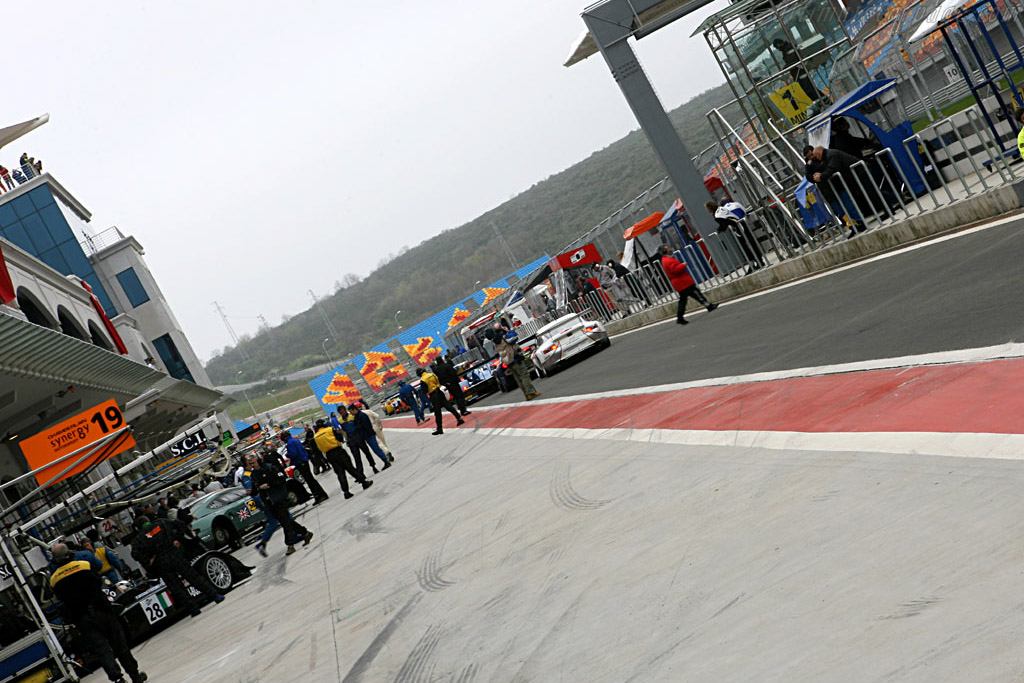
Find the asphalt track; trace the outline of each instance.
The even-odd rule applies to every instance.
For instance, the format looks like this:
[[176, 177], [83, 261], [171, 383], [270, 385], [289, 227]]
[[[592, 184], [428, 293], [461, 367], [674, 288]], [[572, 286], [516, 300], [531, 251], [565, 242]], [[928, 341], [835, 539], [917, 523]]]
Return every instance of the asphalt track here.
[[[612, 346], [535, 383], [545, 399], [703, 379], [995, 345], [1024, 340], [1024, 218], [919, 248], [725, 305], [712, 313], [689, 313], [690, 325], [660, 324], [614, 338]], [[522, 399], [520, 392], [489, 396], [477, 405], [488, 406]]]

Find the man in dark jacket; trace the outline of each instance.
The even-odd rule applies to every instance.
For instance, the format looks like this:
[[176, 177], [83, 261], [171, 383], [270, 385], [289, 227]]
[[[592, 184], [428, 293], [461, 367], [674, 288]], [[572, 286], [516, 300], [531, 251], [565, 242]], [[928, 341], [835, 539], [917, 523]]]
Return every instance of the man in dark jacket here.
[[344, 434], [348, 446], [351, 451], [356, 468], [362, 472], [363, 468], [361, 459], [364, 455], [374, 474], [379, 473], [372, 454], [366, 440], [364, 433], [352, 418], [343, 407], [338, 413], [339, 423]]
[[441, 383], [435, 374], [428, 372], [423, 368], [417, 368], [416, 372], [421, 382], [421, 389], [425, 387], [430, 400], [435, 419], [436, 428], [432, 435], [443, 435], [442, 409], [446, 409], [457, 418], [457, 426], [464, 424], [464, 420], [456, 411], [441, 389]]
[[263, 503], [280, 524], [285, 534], [285, 539], [287, 547], [286, 555], [294, 554], [295, 550], [294, 544], [300, 539], [304, 541], [304, 546], [308, 546], [314, 534], [292, 518], [288, 512], [288, 501], [287, 476], [281, 466], [271, 458], [265, 457], [251, 473], [251, 478], [254, 489], [261, 496]]
[[423, 422], [425, 418], [423, 411], [415, 391], [412, 387], [403, 380], [399, 382], [399, 395], [404, 402], [411, 408], [414, 414], [417, 424]]
[[460, 413], [464, 417], [470, 414], [467, 408], [465, 396], [460, 384], [460, 379], [450, 355], [445, 355], [436, 359], [433, 365], [434, 373], [445, 387], [447, 388], [452, 398], [452, 402], [457, 406]]
[[316, 432], [315, 437], [318, 446], [330, 462], [337, 477], [345, 498], [351, 498], [346, 473], [351, 476], [356, 482], [361, 484], [364, 490], [368, 488], [373, 484], [372, 480], [366, 479], [361, 468], [354, 468], [348, 454], [331, 425], [322, 419], [316, 421]]
[[138, 561], [149, 575], [158, 577], [164, 581], [174, 601], [181, 609], [189, 612], [192, 617], [198, 616], [201, 611], [191, 598], [182, 581], [183, 578], [194, 588], [203, 593], [216, 603], [222, 602], [224, 597], [208, 579], [193, 568], [182, 552], [182, 545], [188, 530], [180, 521], [160, 518], [151, 521], [144, 515], [136, 519], [139, 528], [136, 538], [132, 545], [132, 557]]
[[321, 474], [331, 469], [329, 463], [326, 459], [324, 454], [318, 448], [315, 441], [315, 432], [308, 422], [304, 426], [305, 433], [303, 444], [310, 456], [312, 463], [312, 468], [315, 475]]
[[318, 505], [328, 499], [328, 495], [315, 478], [310, 469], [308, 453], [304, 447], [290, 431], [286, 430], [280, 433], [280, 440], [285, 443], [287, 456], [290, 462], [300, 474], [314, 497], [313, 506]]
[[687, 271], [687, 266], [672, 255], [672, 249], [667, 245], [662, 245], [659, 251], [661, 258], [661, 264], [673, 287], [678, 293], [679, 297], [676, 320], [677, 324], [683, 325], [688, 324], [684, 317], [688, 297], [692, 298], [700, 304], [705, 306], [708, 312], [714, 311], [719, 305], [711, 303], [697, 287], [696, 283]]
[[369, 416], [361, 410], [359, 404], [353, 403], [348, 406], [349, 414], [357, 429], [365, 442], [370, 448], [384, 463], [382, 469], [386, 469], [390, 467], [395, 458], [389, 454], [385, 454], [378, 442], [377, 435]]
[[125, 683], [121, 667], [133, 683], [140, 683], [148, 679], [147, 675], [139, 670], [139, 664], [132, 655], [119, 619], [109, 600], [102, 590], [102, 580], [92, 569], [89, 562], [75, 559], [73, 554], [65, 544], [57, 543], [51, 551], [55, 567], [50, 579], [50, 584], [56, 596], [62, 603], [62, 611], [66, 621], [76, 626], [79, 634], [79, 644], [87, 652], [95, 656], [110, 680], [116, 683]]
[[805, 175], [808, 181], [820, 188], [823, 196], [837, 217], [847, 216], [853, 225], [849, 238], [866, 229], [854, 198], [863, 199], [862, 194], [856, 187], [857, 183], [851, 166], [859, 159], [839, 150], [808, 146], [804, 148], [806, 162]]

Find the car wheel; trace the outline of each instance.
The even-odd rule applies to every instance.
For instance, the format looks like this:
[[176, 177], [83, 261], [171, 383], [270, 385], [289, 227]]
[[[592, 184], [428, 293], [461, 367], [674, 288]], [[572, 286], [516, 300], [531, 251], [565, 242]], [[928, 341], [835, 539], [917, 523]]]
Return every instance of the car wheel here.
[[208, 579], [219, 591], [223, 592], [231, 588], [233, 581], [233, 576], [230, 567], [224, 559], [215, 555], [209, 555], [203, 562], [203, 571]]
[[227, 546], [232, 545], [232, 531], [227, 523], [223, 521], [218, 521], [213, 524], [212, 528], [213, 544], [217, 549]]

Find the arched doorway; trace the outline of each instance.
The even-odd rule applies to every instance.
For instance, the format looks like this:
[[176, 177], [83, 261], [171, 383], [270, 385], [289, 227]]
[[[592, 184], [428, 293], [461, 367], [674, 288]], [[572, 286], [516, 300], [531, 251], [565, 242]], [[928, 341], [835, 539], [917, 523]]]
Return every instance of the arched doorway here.
[[88, 326], [91, 339], [93, 344], [109, 351], [114, 351], [114, 348], [112, 344], [107, 338], [105, 334], [95, 322], [89, 319]]
[[24, 287], [19, 287], [16, 296], [18, 306], [29, 322], [58, 331], [60, 330], [60, 326], [57, 321], [49, 312], [39, 299], [31, 292]]
[[67, 335], [86, 342], [91, 341], [89, 335], [75, 317], [63, 306], [58, 306], [57, 311], [58, 320], [62, 332]]

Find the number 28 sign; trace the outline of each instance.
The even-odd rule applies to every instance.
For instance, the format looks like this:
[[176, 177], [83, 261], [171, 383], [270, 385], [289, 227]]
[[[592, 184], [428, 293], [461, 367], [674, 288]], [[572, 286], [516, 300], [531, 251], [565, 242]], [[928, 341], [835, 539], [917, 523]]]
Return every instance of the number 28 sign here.
[[126, 423], [123, 415], [115, 400], [111, 399], [23, 440], [19, 444], [29, 466], [34, 470], [78, 451], [82, 452], [36, 473], [36, 478], [40, 485], [51, 485], [85, 470], [94, 464], [134, 447], [136, 443], [130, 431], [124, 430], [101, 445], [82, 462], [53, 481], [49, 481], [87, 452], [86, 448], [107, 436], [122, 429]]

